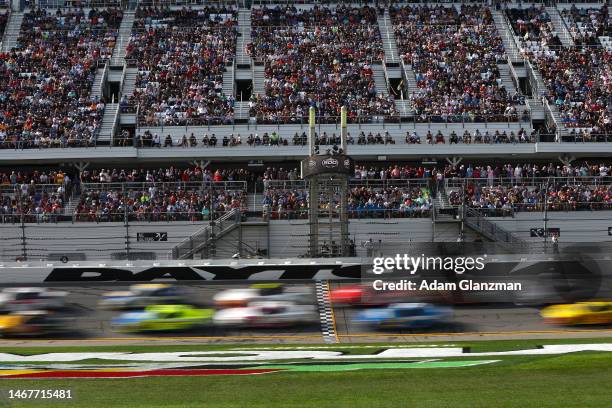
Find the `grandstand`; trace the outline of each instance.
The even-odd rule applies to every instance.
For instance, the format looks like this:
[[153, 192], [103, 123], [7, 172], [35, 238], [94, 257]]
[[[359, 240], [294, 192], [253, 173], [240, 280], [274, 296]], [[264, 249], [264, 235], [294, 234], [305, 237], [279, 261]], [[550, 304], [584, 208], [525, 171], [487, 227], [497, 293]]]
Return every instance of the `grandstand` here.
[[[316, 144], [324, 151], [340, 144], [340, 107], [347, 107], [350, 154], [357, 164], [348, 191], [349, 231], [357, 256], [369, 256], [372, 242], [380, 249], [419, 242], [494, 241], [538, 251], [548, 234], [531, 233], [533, 229], [559, 228], [561, 242], [608, 242], [612, 225], [612, 78], [610, 18], [607, 3], [469, 2], [358, 2], [136, 1], [73, 1], [34, 1], [20, 10], [0, 1], [0, 232], [0, 260], [140, 260], [306, 256], [308, 248], [308, 185], [300, 176], [299, 161], [307, 156], [308, 109], [316, 108]], [[323, 214], [337, 211], [338, 201], [318, 209]]]

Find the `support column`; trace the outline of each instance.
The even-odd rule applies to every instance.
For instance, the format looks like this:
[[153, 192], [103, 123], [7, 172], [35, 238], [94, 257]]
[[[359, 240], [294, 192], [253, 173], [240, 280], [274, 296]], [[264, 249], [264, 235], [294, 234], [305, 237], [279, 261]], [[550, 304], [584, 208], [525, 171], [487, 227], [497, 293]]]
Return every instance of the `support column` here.
[[447, 156], [446, 161], [454, 167], [457, 167], [461, 162], [463, 158], [462, 157], [458, 157], [454, 156], [452, 157], [448, 158]]
[[564, 166], [567, 166], [571, 165], [572, 162], [575, 161], [575, 156], [571, 156], [566, 155], [562, 156], [559, 156], [558, 159]]

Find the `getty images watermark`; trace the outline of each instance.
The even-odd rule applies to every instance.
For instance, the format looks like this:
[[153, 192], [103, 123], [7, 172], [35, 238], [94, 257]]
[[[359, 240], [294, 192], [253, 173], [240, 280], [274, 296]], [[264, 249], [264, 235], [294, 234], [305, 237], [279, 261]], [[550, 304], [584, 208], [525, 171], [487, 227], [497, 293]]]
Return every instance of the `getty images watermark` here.
[[[423, 254], [414, 257], [408, 254], [397, 254], [394, 256], [373, 258], [371, 271], [367, 272], [365, 277], [369, 279], [380, 277], [385, 274], [388, 279], [373, 279], [372, 288], [377, 291], [454, 291], [458, 290], [475, 291], [522, 291], [522, 282], [509, 282], [504, 279], [500, 281], [483, 281], [484, 272], [487, 266], [487, 255], [477, 256], [427, 256]], [[461, 279], [456, 278], [464, 274], [469, 275]], [[406, 277], [411, 279], [397, 279], [401, 277]]]

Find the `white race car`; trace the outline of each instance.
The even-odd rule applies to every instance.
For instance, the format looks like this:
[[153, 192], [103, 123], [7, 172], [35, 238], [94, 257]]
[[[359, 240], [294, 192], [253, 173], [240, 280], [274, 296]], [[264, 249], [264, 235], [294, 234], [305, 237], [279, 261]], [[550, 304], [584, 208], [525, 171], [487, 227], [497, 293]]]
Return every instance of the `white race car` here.
[[160, 304], [178, 303], [182, 302], [184, 296], [183, 291], [176, 287], [168, 284], [135, 284], [130, 287], [128, 291], [116, 291], [104, 293], [100, 302], [100, 307], [108, 309], [130, 309], [143, 308], [149, 305]]
[[255, 302], [246, 307], [224, 309], [216, 312], [213, 318], [213, 324], [220, 326], [249, 327], [266, 327], [291, 326], [312, 323], [318, 319], [315, 306], [311, 305], [301, 305], [288, 302], [266, 301], [264, 302]]
[[25, 287], [18, 287], [16, 288], [4, 288], [0, 294], [0, 309], [7, 311], [40, 310], [47, 310], [60, 309], [66, 306], [65, 298], [69, 292], [61, 291], [52, 291], [45, 288]]
[[229, 289], [216, 294], [213, 298], [215, 305], [219, 307], [243, 307], [253, 302], [264, 301], [274, 301], [291, 302], [301, 304], [313, 303], [312, 293], [308, 288], [302, 287], [287, 288], [282, 285], [276, 284], [255, 284], [248, 288]]

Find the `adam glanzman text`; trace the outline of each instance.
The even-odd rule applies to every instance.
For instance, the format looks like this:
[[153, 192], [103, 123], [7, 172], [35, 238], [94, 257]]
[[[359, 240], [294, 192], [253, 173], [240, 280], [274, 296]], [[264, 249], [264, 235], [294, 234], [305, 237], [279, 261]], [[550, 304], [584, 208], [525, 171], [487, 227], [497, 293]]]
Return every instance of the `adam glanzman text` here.
[[480, 282], [469, 279], [461, 280], [457, 282], [445, 282], [435, 279], [431, 280], [423, 280], [419, 282], [406, 280], [392, 281], [376, 280], [372, 282], [373, 289], [379, 291], [414, 291], [418, 290], [439, 291], [454, 291], [458, 290], [473, 291], [518, 291], [522, 290], [522, 284], [519, 282]]

